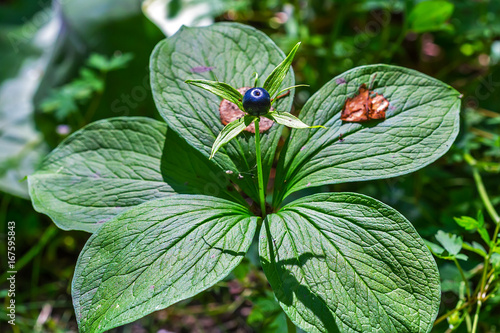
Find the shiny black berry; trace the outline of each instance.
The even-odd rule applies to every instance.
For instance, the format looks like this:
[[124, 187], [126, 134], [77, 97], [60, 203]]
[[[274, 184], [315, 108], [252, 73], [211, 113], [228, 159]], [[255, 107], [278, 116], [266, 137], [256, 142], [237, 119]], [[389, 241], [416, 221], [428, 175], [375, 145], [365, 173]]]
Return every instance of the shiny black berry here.
[[254, 116], [266, 115], [269, 111], [271, 106], [270, 94], [264, 89], [259, 87], [250, 89], [244, 94], [242, 102], [244, 108], [247, 113]]

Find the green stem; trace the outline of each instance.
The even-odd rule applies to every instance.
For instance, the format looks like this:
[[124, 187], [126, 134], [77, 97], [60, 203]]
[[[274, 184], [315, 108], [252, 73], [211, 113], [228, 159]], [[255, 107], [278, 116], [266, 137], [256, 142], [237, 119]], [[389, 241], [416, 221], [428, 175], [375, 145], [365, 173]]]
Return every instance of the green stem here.
[[296, 333], [297, 330], [296, 327], [293, 322], [289, 319], [288, 315], [285, 314], [287, 323], [287, 332], [290, 333]]
[[484, 261], [484, 265], [481, 280], [480, 287], [477, 296], [477, 304], [471, 332], [476, 333], [481, 305], [486, 300], [485, 289], [488, 267], [489, 262], [495, 246], [500, 228], [500, 218], [489, 198], [480, 174], [476, 166], [477, 162], [470, 154], [465, 154], [464, 157], [467, 162], [472, 168], [474, 180], [482, 201], [492, 219], [496, 225], [491, 244], [490, 244], [488, 253]]
[[[460, 306], [448, 312], [435, 320], [433, 326], [437, 326], [440, 323], [446, 319], [454, 313], [458, 311], [460, 311], [464, 309], [472, 304], [472, 299], [470, 302], [466, 302]], [[474, 300], [475, 302], [475, 299]]]
[[256, 156], [257, 162], [258, 182], [259, 194], [260, 206], [263, 218], [265, 218], [266, 214], [265, 191], [264, 186], [262, 166], [261, 153], [260, 141], [260, 137], [259, 124], [260, 118], [257, 118], [255, 122], [255, 134]]
[[464, 157], [468, 164], [472, 167], [473, 175], [479, 193], [485, 207], [489, 214], [492, 219], [497, 225], [500, 224], [500, 217], [493, 206], [490, 200], [485, 188], [480, 174], [476, 166], [477, 162], [471, 155], [465, 153]]
[[471, 299], [471, 295], [469, 286], [468, 281], [457, 259], [455, 258], [453, 258], [453, 260], [455, 264], [459, 271], [463, 281], [464, 281], [466, 290], [467, 297], [467, 301]]
[[471, 320], [469, 312], [467, 312], [469, 311], [465, 312], [465, 320], [466, 324], [467, 332], [470, 332], [471, 330], [472, 325], [471, 324]]
[[489, 214], [492, 219], [497, 225], [500, 224], [500, 218], [493, 206], [486, 191], [481, 177], [477, 168], [473, 167], [473, 175], [481, 198], [485, 207]]
[[478, 300], [476, 310], [474, 317], [472, 329], [471, 333], [476, 333], [478, 322], [480, 310], [482, 303], [480, 300]]
[[[31, 248], [27, 253], [16, 262], [15, 267], [15, 271], [19, 271], [35, 257], [39, 254], [48, 243], [54, 237], [58, 231], [58, 228], [51, 224], [45, 231], [43, 235], [40, 238], [36, 245]], [[0, 281], [5, 281], [9, 275], [7, 272], [0, 276]]]

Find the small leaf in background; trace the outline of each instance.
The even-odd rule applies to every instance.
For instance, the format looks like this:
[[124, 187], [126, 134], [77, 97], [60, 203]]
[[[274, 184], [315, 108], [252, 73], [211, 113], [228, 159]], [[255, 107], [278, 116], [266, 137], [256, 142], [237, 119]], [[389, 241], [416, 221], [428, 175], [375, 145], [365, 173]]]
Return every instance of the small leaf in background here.
[[440, 0], [421, 1], [413, 8], [408, 17], [409, 25], [411, 31], [418, 33], [454, 29], [447, 22], [450, 18], [454, 10], [454, 4], [448, 1]]
[[453, 234], [447, 233], [441, 230], [439, 230], [436, 235], [435, 237], [436, 239], [444, 248], [451, 256], [455, 256], [459, 253], [462, 248], [462, 244], [463, 242], [461, 237]]
[[226, 144], [241, 133], [255, 118], [254, 116], [245, 116], [232, 122], [225, 126], [223, 130], [218, 135], [212, 147], [211, 155], [210, 155], [209, 159], [212, 159], [216, 153], [222, 146]]
[[73, 113], [79, 112], [79, 107], [88, 102], [93, 95], [104, 91], [105, 83], [104, 73], [118, 69], [125, 68], [128, 63], [134, 56], [130, 53], [120, 55], [116, 55], [110, 58], [102, 55], [94, 53], [90, 57], [86, 64], [90, 67], [99, 70], [101, 74], [87, 67], [83, 67], [80, 71], [80, 76], [76, 79], [54, 90], [41, 102], [40, 106], [42, 111], [48, 113], [53, 113], [58, 121], [63, 121]]
[[235, 104], [240, 108], [243, 112], [244, 110], [242, 103], [242, 99], [243, 97], [241, 93], [237, 90], [231, 86], [225, 83], [221, 82], [205, 80], [186, 80], [185, 82], [201, 88], [206, 90]]
[[446, 260], [453, 260], [458, 259], [466, 261], [468, 260], [468, 256], [464, 254], [461, 253], [457, 254], [450, 254], [446, 249], [439, 245], [424, 239], [424, 242], [433, 255], [437, 257], [438, 258]]
[[134, 57], [133, 53], [115, 54], [110, 58], [100, 54], [92, 53], [88, 61], [87, 65], [96, 69], [102, 72], [107, 72], [119, 69], [126, 68], [128, 64]]
[[477, 219], [467, 216], [462, 216], [459, 218], [454, 218], [455, 222], [459, 225], [467, 230], [476, 231], [480, 234], [481, 238], [485, 241], [485, 243], [489, 245], [491, 241], [489, 234], [486, 228], [484, 223], [484, 219], [483, 215], [480, 210], [478, 213]]
[[81, 81], [87, 86], [94, 91], [98, 92], [102, 92], [104, 89], [104, 82], [102, 78], [94, 71], [88, 68], [83, 67], [80, 71], [80, 75], [81, 79], [79, 80], [75, 80], [76, 82]]
[[272, 99], [274, 99], [276, 93], [279, 89], [289, 70], [296, 52], [301, 43], [299, 41], [290, 52], [286, 58], [279, 64], [267, 78], [263, 86], [264, 89], [268, 91]]
[[476, 242], [472, 242], [471, 244], [464, 241], [462, 245], [463, 249], [474, 252], [484, 258], [487, 256], [487, 252], [484, 247], [480, 244]]
[[74, 96], [71, 94], [69, 89], [64, 88], [52, 91], [49, 96], [42, 101], [40, 105], [42, 111], [46, 113], [54, 113], [55, 118], [59, 121], [61, 121], [65, 119], [71, 114], [78, 111], [78, 106]]
[[87, 102], [91, 98], [94, 93], [103, 91], [104, 87], [104, 83], [103, 78], [99, 77], [94, 71], [87, 68], [82, 68], [80, 71], [80, 77], [52, 91], [49, 96], [42, 101], [40, 106], [42, 111], [48, 113], [53, 113], [57, 120], [61, 121], [67, 118], [71, 114], [79, 111], [79, 106]]
[[278, 333], [287, 333], [287, 327], [285, 314], [282, 310], [271, 291], [265, 291], [264, 295], [260, 296], [255, 299], [251, 299], [252, 303], [252, 309], [247, 318], [247, 323], [253, 328], [255, 332]]
[[312, 128], [324, 128], [326, 127], [320, 125], [314, 126], [310, 126], [304, 123], [296, 117], [291, 114], [287, 112], [275, 112], [273, 111], [268, 113], [265, 117], [278, 123], [279, 124], [284, 125], [288, 127], [301, 129]]
[[493, 253], [490, 258], [492, 266], [498, 271], [499, 269], [500, 271], [500, 253]]
[[438, 257], [442, 257], [441, 256], [445, 251], [445, 249], [439, 245], [424, 239], [425, 240], [423, 240], [426, 245], [433, 254]]

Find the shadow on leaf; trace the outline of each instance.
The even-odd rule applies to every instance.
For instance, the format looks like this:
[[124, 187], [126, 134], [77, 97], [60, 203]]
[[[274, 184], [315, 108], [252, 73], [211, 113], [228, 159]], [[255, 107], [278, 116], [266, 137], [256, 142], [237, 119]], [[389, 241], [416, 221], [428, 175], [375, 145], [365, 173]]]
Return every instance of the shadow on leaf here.
[[[286, 266], [296, 266], [301, 267], [305, 265], [308, 260], [325, 258], [325, 256], [319, 256], [309, 252], [300, 254], [299, 257], [282, 260], [279, 259], [279, 254], [275, 252], [274, 248], [275, 244], [270, 232], [267, 219], [264, 221], [267, 237], [269, 246], [269, 251], [271, 262], [267, 261], [266, 258], [260, 257], [261, 263], [266, 274], [273, 287], [275, 295], [279, 302], [287, 306], [296, 308], [298, 303], [310, 310], [321, 323], [324, 328], [329, 332], [340, 332], [335, 319], [330, 308], [326, 305], [326, 301], [320, 296], [312, 292], [308, 286], [301, 284], [293, 274]], [[272, 281], [279, 282], [279, 288], [276, 288]]]

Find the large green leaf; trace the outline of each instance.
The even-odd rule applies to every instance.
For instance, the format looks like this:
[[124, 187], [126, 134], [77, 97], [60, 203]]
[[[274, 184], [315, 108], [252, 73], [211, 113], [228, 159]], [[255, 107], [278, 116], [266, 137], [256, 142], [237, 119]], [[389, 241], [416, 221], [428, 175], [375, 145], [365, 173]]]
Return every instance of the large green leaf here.
[[[229, 84], [236, 88], [247, 86], [252, 88], [255, 79], [254, 72], [258, 73], [260, 78], [266, 78], [285, 57], [282, 51], [264, 34], [253, 28], [233, 23], [219, 23], [208, 27], [198, 28], [183, 28], [173, 36], [159, 43], [152, 54], [150, 68], [153, 93], [158, 110], [168, 123], [169, 127], [181, 135], [188, 143], [201, 152], [208, 158], [214, 141], [223, 127], [219, 114], [221, 98], [184, 82], [188, 79], [196, 80], [200, 79], [215, 80]], [[222, 169], [232, 172], [232, 181], [254, 199], [258, 201], [257, 177], [253, 177], [256, 165], [254, 135], [244, 132], [217, 153], [214, 160]], [[275, 124], [272, 128], [262, 135], [263, 168], [266, 182], [275, 153], [282, 127]], [[290, 95], [276, 101], [275, 109], [281, 111], [290, 111], [293, 96], [293, 89]], [[293, 72], [290, 70], [282, 85], [283, 88], [294, 84]]]
[[[327, 126], [327, 129], [293, 130], [289, 142], [282, 152], [277, 170], [274, 205], [278, 206], [284, 197], [293, 192], [311, 186], [394, 177], [415, 171], [431, 163], [448, 151], [459, 130], [460, 94], [451, 87], [437, 80], [413, 70], [387, 65], [373, 65], [359, 67], [346, 72], [330, 81], [307, 102], [300, 114], [300, 119], [307, 124]], [[340, 118], [341, 111], [347, 98], [356, 95], [361, 84], [371, 82], [375, 76], [373, 91], [384, 96], [390, 103], [385, 120], [365, 123], [344, 123]]]
[[260, 253], [264, 271], [282, 307], [294, 323], [308, 332], [372, 332], [427, 332], [431, 329], [440, 304], [440, 283], [437, 267], [429, 251], [411, 224], [400, 214], [390, 207], [369, 197], [352, 193], [320, 194], [306, 197], [282, 208], [278, 213], [268, 215], [261, 230], [260, 241]]
[[224, 172], [211, 163], [171, 131], [167, 131], [167, 124], [147, 118], [139, 117], [120, 117], [96, 122], [75, 133], [67, 139], [46, 158], [39, 170], [28, 178], [31, 198], [35, 209], [50, 216], [61, 229], [75, 229], [93, 232], [104, 222], [137, 205], [176, 193], [196, 193], [242, 200], [237, 192], [229, 192], [225, 189], [230, 184]]
[[177, 195], [145, 203], [126, 212], [105, 224], [88, 241], [79, 257], [72, 286], [73, 302], [79, 326], [80, 332], [103, 332], [111, 328], [130, 322], [203, 291], [222, 279], [234, 269], [244, 256], [252, 241], [256, 226], [257, 217], [251, 217], [249, 212], [242, 206], [225, 200], [199, 195]]

